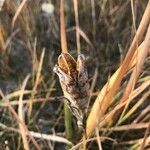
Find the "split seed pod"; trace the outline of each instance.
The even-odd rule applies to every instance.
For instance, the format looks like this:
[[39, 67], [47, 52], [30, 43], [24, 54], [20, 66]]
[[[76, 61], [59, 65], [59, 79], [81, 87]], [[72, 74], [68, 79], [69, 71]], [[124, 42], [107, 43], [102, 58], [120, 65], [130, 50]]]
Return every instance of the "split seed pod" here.
[[88, 82], [88, 76], [85, 64], [85, 59], [84, 55], [80, 54], [77, 59], [77, 63], [74, 59], [69, 53], [62, 53], [58, 58], [58, 66], [57, 64], [54, 68], [54, 72], [59, 76], [59, 80], [65, 97], [66, 97], [68, 104], [68, 106], [77, 120], [77, 123], [78, 125], [83, 127], [83, 120], [85, 111], [87, 106], [88, 98], [89, 83]]

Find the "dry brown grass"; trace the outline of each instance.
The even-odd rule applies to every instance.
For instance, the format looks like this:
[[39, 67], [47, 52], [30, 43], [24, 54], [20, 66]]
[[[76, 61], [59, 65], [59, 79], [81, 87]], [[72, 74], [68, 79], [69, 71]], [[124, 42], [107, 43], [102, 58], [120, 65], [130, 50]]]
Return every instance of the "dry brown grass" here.
[[[0, 139], [0, 149], [4, 148], [15, 149], [54, 149], [65, 148], [78, 149], [79, 147], [85, 149], [119, 149], [147, 149], [150, 145], [150, 105], [149, 101], [150, 93], [149, 86], [150, 88], [150, 59], [149, 55], [150, 51], [150, 1], [135, 1], [131, 0], [123, 1], [86, 0], [80, 1], [70, 1], [64, 0], [58, 1], [51, 1], [55, 8], [54, 13], [49, 15], [41, 11], [41, 1], [37, 0], [35, 4], [26, 0], [19, 1], [13, 0], [5, 0], [0, 16], [0, 90]], [[57, 58], [62, 52], [68, 52], [75, 57], [81, 52], [87, 56], [87, 64], [91, 86], [87, 112], [88, 116], [86, 124], [86, 132], [81, 135], [77, 134], [77, 129], [75, 121], [68, 110], [67, 105], [65, 105], [65, 112], [63, 109], [63, 96], [57, 79], [52, 71]], [[60, 31], [56, 28], [60, 25]]]

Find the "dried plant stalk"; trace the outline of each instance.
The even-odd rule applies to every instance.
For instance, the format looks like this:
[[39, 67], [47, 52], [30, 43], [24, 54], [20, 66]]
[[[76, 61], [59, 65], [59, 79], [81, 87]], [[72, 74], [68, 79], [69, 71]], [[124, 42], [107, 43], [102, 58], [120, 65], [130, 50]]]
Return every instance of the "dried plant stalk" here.
[[[24, 118], [23, 105], [23, 96], [25, 87], [29, 78], [29, 74], [25, 79], [23, 83], [23, 84], [20, 95], [19, 102], [18, 111], [18, 115], [21, 121], [24, 122]], [[30, 149], [29, 146], [28, 140], [26, 134], [26, 130], [22, 124], [20, 122], [19, 124], [20, 132], [22, 137], [23, 143], [25, 149], [28, 150]]]
[[67, 45], [66, 31], [65, 28], [65, 22], [64, 7], [64, 0], [61, 0], [60, 3], [61, 3], [60, 6], [60, 25], [61, 39], [61, 44], [62, 52], [67, 53], [68, 52]]
[[[78, 11], [78, 1], [77, 0], [73, 0], [74, 10], [75, 16], [76, 28], [78, 29], [79, 28], [79, 24]], [[80, 47], [80, 37], [79, 30], [76, 30], [76, 38], [77, 48], [78, 54], [81, 52]]]
[[0, 51], [4, 49], [5, 42], [4, 41], [4, 30], [2, 25], [0, 23]]

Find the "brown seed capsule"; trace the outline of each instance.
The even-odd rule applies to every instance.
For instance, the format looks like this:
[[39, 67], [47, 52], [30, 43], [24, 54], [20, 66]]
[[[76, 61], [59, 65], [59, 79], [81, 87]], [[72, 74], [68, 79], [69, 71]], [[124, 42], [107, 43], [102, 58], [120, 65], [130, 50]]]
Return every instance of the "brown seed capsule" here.
[[66, 97], [68, 101], [68, 105], [71, 110], [73, 114], [77, 119], [79, 125], [82, 125], [83, 123], [83, 118], [85, 111], [88, 98], [88, 92], [89, 88], [88, 77], [87, 71], [85, 65], [85, 59], [84, 55], [79, 55], [77, 61], [77, 63], [74, 59], [69, 53], [62, 53], [58, 58], [58, 66], [57, 64], [54, 68], [54, 72], [59, 76], [59, 80], [65, 97]]

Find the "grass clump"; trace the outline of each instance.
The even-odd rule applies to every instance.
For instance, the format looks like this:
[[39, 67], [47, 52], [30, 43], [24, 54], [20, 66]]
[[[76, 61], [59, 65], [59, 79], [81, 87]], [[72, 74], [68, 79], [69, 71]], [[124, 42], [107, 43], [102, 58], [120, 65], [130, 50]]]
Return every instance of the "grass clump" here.
[[[0, 11], [0, 95], [0, 149], [53, 149], [79, 149], [140, 149], [148, 149], [150, 145], [150, 140], [149, 136], [150, 128], [150, 106], [149, 99], [150, 93], [149, 89], [150, 85], [150, 70], [149, 66], [150, 62], [149, 52], [150, 48], [150, 1], [134, 1], [130, 0], [124, 1], [107, 1], [101, 0], [89, 1], [66, 1], [53, 1], [44, 3], [38, 0], [36, 2], [24, 0], [5, 0]], [[82, 52], [87, 58], [86, 62], [89, 76], [90, 89], [87, 103], [88, 108], [85, 112], [87, 115], [86, 126], [82, 134], [78, 134], [78, 130], [75, 118], [71, 115], [67, 105], [64, 105], [64, 96], [58, 80], [53, 71], [53, 67], [57, 62], [57, 58], [62, 53], [69, 53], [75, 58]], [[54, 8], [50, 11], [43, 10], [50, 7], [42, 7], [43, 3]]]

